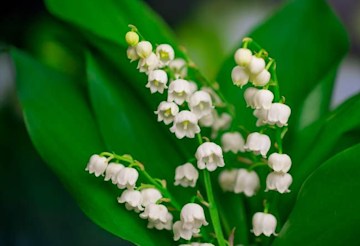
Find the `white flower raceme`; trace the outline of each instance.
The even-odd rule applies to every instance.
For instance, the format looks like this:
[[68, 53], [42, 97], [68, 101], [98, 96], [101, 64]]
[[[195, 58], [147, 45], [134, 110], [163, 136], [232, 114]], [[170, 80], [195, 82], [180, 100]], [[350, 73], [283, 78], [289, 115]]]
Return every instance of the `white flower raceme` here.
[[208, 222], [206, 221], [204, 212], [203, 208], [199, 205], [195, 203], [189, 203], [185, 205], [184, 205], [182, 209], [181, 208], [180, 218], [183, 224], [182, 227], [187, 230], [199, 229], [202, 225], [204, 226], [208, 225]]
[[190, 240], [194, 234], [199, 233], [200, 230], [198, 228], [188, 229], [184, 229], [183, 226], [183, 222], [181, 221], [176, 221], [173, 225], [174, 240], [177, 241], [181, 238], [186, 240]]
[[180, 112], [175, 116], [173, 125], [170, 129], [171, 132], [175, 133], [176, 137], [180, 139], [184, 138], [185, 136], [189, 138], [194, 138], [196, 134], [200, 132], [200, 128], [198, 125], [198, 119], [196, 115], [189, 111], [185, 110]]
[[142, 41], [138, 43], [136, 47], [136, 51], [139, 57], [143, 59], [149, 57], [152, 53], [152, 44], [150, 42], [146, 41]]
[[159, 122], [162, 121], [167, 125], [173, 122], [174, 121], [174, 117], [178, 114], [179, 110], [179, 109], [178, 105], [173, 102], [170, 102], [164, 101], [159, 104], [157, 111], [154, 113], [158, 115], [157, 121], [158, 120]]
[[291, 110], [289, 106], [281, 103], [273, 103], [270, 108], [269, 111], [268, 116], [268, 120], [269, 124], [275, 124], [280, 127], [285, 126], [286, 126], [291, 113]]
[[268, 161], [268, 165], [276, 172], [280, 172], [287, 173], [290, 169], [292, 162], [290, 157], [286, 154], [273, 153], [269, 156]]
[[185, 80], [181, 79], [176, 79], [170, 83], [168, 91], [168, 101], [170, 102], [174, 101], [179, 105], [183, 104], [189, 97], [191, 93], [191, 88], [189, 82]]
[[187, 186], [194, 187], [195, 187], [197, 180], [199, 176], [199, 173], [191, 163], [184, 163], [186, 164], [177, 167], [175, 171], [175, 185], [180, 185], [184, 187], [189, 187]]
[[130, 46], [129, 48], [128, 46], [127, 52], [127, 56], [130, 61], [131, 62], [135, 61], [139, 59], [139, 57], [136, 51], [136, 47], [134, 47]]
[[271, 144], [270, 138], [267, 135], [258, 133], [257, 132], [253, 132], [248, 135], [244, 149], [247, 151], [251, 151], [255, 153], [256, 155], [260, 154], [264, 157], [266, 157], [266, 155], [270, 148]]
[[238, 169], [233, 169], [229, 170], [222, 170], [219, 176], [219, 184], [223, 191], [227, 191], [234, 192], [235, 183], [236, 181]]
[[255, 109], [253, 113], [253, 114], [257, 119], [256, 125], [257, 127], [262, 126], [268, 123], [267, 121], [268, 115], [268, 110], [261, 108], [259, 109]]
[[258, 213], [255, 213], [252, 219], [253, 228], [252, 232], [256, 235], [254, 236], [259, 236], [263, 234], [268, 237], [272, 235], [276, 235], [275, 231], [277, 222], [276, 217], [271, 214], [260, 212], [256, 212]]
[[149, 220], [148, 223], [147, 227], [150, 229], [155, 228], [158, 230], [164, 230], [162, 229], [170, 230], [172, 229], [172, 225], [173, 217], [171, 213], [169, 211], [166, 216], [166, 222], [162, 222], [161, 220], [157, 220], [153, 221], [154, 220]]
[[252, 54], [251, 50], [250, 50], [246, 48], [241, 48], [237, 49], [234, 55], [234, 59], [237, 64], [242, 67], [247, 67], [252, 59]]
[[181, 58], [179, 58], [172, 60], [169, 64], [170, 69], [171, 69], [175, 76], [175, 78], [185, 78], [187, 75], [187, 67], [186, 62], [185, 60]]
[[147, 74], [151, 71], [157, 69], [159, 65], [159, 61], [157, 57], [154, 53], [152, 53], [146, 58], [144, 58], [140, 59], [137, 67], [141, 73], [142, 72], [143, 72]]
[[244, 152], [244, 146], [245, 142], [243, 137], [242, 136], [239, 132], [228, 132], [224, 134], [223, 134], [221, 138], [222, 148], [224, 152], [228, 152], [230, 151], [234, 153], [235, 154], [239, 152]]
[[139, 36], [136, 32], [130, 31], [126, 33], [125, 38], [126, 41], [129, 46], [134, 46], [138, 44], [139, 40]]
[[175, 55], [174, 50], [169, 44], [162, 44], [158, 46], [157, 46], [156, 50], [156, 54], [158, 57], [160, 61], [162, 67], [165, 66], [166, 66], [173, 60]]
[[86, 168], [85, 167], [85, 171], [89, 171], [90, 174], [94, 173], [96, 177], [98, 177], [104, 173], [108, 165], [106, 157], [102, 157], [96, 154], [95, 154], [91, 156]]
[[133, 168], [128, 167], [124, 167], [126, 168], [121, 169], [118, 174], [116, 178], [116, 181], [118, 188], [123, 189], [125, 188], [129, 189], [133, 189], [134, 188], [139, 175], [137, 170]]
[[209, 114], [210, 114], [212, 109], [213, 109], [212, 102], [210, 95], [207, 92], [203, 91], [197, 91], [191, 95], [189, 99], [189, 107], [192, 112], [199, 118], [200, 118]]
[[142, 206], [145, 207], [146, 207], [151, 204], [155, 204], [158, 200], [162, 198], [162, 195], [159, 190], [158, 190], [154, 188], [145, 188], [140, 191], [142, 196]]
[[262, 89], [260, 90], [258, 90], [254, 96], [254, 105], [256, 109], [260, 109], [262, 108], [267, 110], [271, 107], [273, 99], [274, 99], [274, 95], [270, 90]]
[[243, 193], [247, 196], [249, 197], [253, 196], [260, 187], [260, 181], [259, 177], [255, 171], [249, 171], [245, 169], [238, 169], [234, 190], [235, 193]]
[[274, 172], [269, 173], [266, 180], [266, 184], [267, 186], [266, 191], [273, 190], [275, 190], [282, 194], [283, 193], [287, 193], [291, 191], [288, 189], [291, 184], [293, 180], [291, 175], [288, 173]]
[[249, 79], [249, 74], [246, 68], [238, 66], [234, 67], [231, 74], [232, 80], [234, 85], [238, 86], [241, 88], [248, 83]]
[[255, 109], [255, 100], [254, 102], [255, 94], [259, 91], [258, 89], [253, 87], [250, 87], [246, 89], [244, 93], [244, 98], [246, 102], [247, 106], [247, 107], [251, 107], [251, 108]]
[[197, 148], [197, 150], [195, 156], [197, 160], [197, 165], [199, 169], [206, 169], [209, 171], [213, 171], [218, 167], [222, 167], [226, 164], [224, 162], [222, 150], [220, 146], [214, 143], [210, 142], [206, 142], [202, 144]]
[[252, 81], [254, 86], [265, 86], [270, 80], [271, 75], [268, 70], [264, 69], [258, 74], [254, 76], [252, 76]]
[[249, 71], [252, 75], [256, 75], [263, 71], [265, 68], [265, 64], [266, 66], [264, 59], [260, 57], [253, 56], [248, 66]]
[[190, 95], [197, 91], [198, 89], [198, 88], [197, 84], [193, 81], [189, 81], [190, 91]]
[[117, 180], [117, 176], [120, 171], [120, 170], [124, 168], [124, 165], [123, 165], [119, 163], [109, 163], [109, 164], [106, 169], [105, 174], [105, 181], [111, 180], [113, 184], [116, 184]]
[[160, 223], [167, 223], [169, 220], [168, 214], [168, 210], [165, 205], [159, 204], [148, 204], [150, 205], [146, 206], [144, 212], [140, 214], [140, 217], [143, 219], [147, 219], [153, 223], [153, 224]]
[[125, 203], [125, 205], [126, 209], [130, 210], [134, 210], [135, 212], [139, 212], [144, 210], [144, 209], [141, 204], [142, 204], [142, 196], [140, 192], [141, 191], [133, 190], [125, 190], [117, 200], [118, 200], [119, 203]]
[[158, 92], [162, 94], [167, 87], [166, 85], [168, 80], [167, 74], [165, 71], [161, 70], [154, 70], [149, 72], [148, 81], [148, 82], [146, 85], [147, 88], [150, 88], [151, 93], [153, 93]]

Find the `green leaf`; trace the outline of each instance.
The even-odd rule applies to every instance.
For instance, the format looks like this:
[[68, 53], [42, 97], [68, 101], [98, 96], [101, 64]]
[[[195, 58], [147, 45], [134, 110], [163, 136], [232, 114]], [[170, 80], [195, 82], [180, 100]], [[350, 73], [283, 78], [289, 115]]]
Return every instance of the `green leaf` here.
[[87, 103], [87, 99], [78, 84], [70, 78], [52, 70], [19, 51], [13, 50], [12, 55], [16, 65], [18, 94], [21, 102], [28, 131], [35, 146], [42, 157], [61, 180], [76, 200], [86, 215], [103, 228], [120, 237], [140, 245], [158, 245], [159, 241], [168, 243], [168, 238], [160, 237], [155, 233], [149, 233], [145, 221], [139, 219], [136, 214], [128, 211], [117, 203], [116, 198], [120, 192], [115, 186], [85, 172], [85, 167], [90, 155], [106, 150], [94, 119]]
[[357, 212], [360, 206], [360, 198], [356, 193], [360, 188], [359, 175], [360, 177], [360, 168], [358, 161], [360, 150], [360, 143], [343, 151], [327, 161], [308, 178], [301, 188], [296, 204], [288, 220], [285, 224], [273, 245], [277, 246], [284, 245], [352, 245], [358, 244], [358, 224], [360, 220], [360, 213]]

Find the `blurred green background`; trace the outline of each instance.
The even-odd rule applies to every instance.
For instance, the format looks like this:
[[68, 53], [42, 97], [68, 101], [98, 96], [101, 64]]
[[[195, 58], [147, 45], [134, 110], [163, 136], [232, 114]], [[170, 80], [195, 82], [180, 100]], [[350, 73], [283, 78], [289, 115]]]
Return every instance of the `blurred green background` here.
[[[0, 53], [0, 134], [1, 138], [0, 193], [0, 245], [130, 245], [95, 225], [83, 214], [70, 196], [50, 170], [44, 165], [34, 149], [26, 132], [15, 92], [14, 75], [10, 57], [5, 53]], [[180, 1], [148, 0], [148, 4], [165, 19], [176, 32], [179, 42], [187, 48], [191, 56], [209, 78], [213, 78], [226, 55], [232, 50], [238, 40], [245, 35], [254, 26], [282, 5], [284, 1], [214, 1], [206, 0], [198, 1], [184, 0]], [[15, 0], [5, 4], [0, 11], [0, 48], [5, 50], [8, 45], [14, 45], [28, 50], [45, 63], [66, 73], [75, 74], [79, 69], [80, 63], [74, 58], [79, 50], [71, 35], [72, 29], [51, 17], [46, 11], [42, 1]], [[333, 0], [329, 2], [346, 25], [352, 41], [350, 54], [341, 67], [332, 101], [333, 107], [360, 90], [360, 2], [356, 0]], [[60, 66], [58, 60], [66, 60], [66, 67]]]

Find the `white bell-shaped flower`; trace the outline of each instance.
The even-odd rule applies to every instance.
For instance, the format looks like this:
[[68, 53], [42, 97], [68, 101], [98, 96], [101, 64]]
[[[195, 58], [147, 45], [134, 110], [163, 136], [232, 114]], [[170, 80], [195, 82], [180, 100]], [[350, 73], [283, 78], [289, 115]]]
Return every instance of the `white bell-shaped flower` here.
[[276, 229], [277, 221], [274, 215], [266, 213], [260, 212], [256, 212], [258, 213], [255, 213], [252, 219], [253, 228], [252, 230], [255, 235], [255, 236], [259, 236], [263, 234], [268, 237], [272, 235], [276, 235], [275, 231]]
[[85, 167], [85, 171], [87, 171], [91, 174], [94, 173], [96, 177], [98, 177], [104, 173], [107, 167], [108, 163], [106, 157], [102, 157], [96, 154], [95, 154], [91, 156], [86, 168]]
[[267, 121], [268, 115], [268, 110], [261, 108], [259, 109], [255, 109], [253, 113], [253, 114], [257, 119], [256, 126], [259, 127], [264, 125], [268, 123]]
[[151, 93], [153, 93], [158, 92], [162, 94], [167, 87], [166, 85], [168, 80], [167, 74], [165, 71], [161, 70], [154, 70], [149, 72], [148, 81], [148, 82], [146, 85], [147, 88], [150, 88]]
[[249, 63], [248, 68], [249, 72], [253, 75], [256, 75], [263, 71], [265, 68], [265, 64], [266, 66], [264, 59], [260, 57], [253, 56]]
[[134, 47], [130, 46], [129, 48], [128, 46], [127, 53], [127, 57], [130, 61], [131, 62], [135, 61], [139, 59], [139, 57], [136, 51], [136, 47]]
[[191, 111], [192, 112], [199, 118], [200, 118], [211, 113], [211, 111], [213, 108], [211, 97], [207, 92], [203, 91], [197, 91], [191, 95], [189, 99], [189, 107]]
[[156, 54], [158, 57], [161, 64], [161, 67], [166, 66], [173, 60], [174, 60], [175, 53], [173, 47], [168, 44], [162, 44], [158, 46], [157, 46], [156, 50]]
[[139, 40], [139, 35], [137, 33], [133, 31], [130, 31], [126, 33], [125, 38], [126, 41], [129, 46], [134, 46], [138, 44]]
[[150, 42], [146, 41], [141, 41], [137, 44], [136, 49], [136, 51], [139, 57], [143, 59], [149, 57], [152, 53], [152, 44]]
[[286, 126], [291, 113], [291, 110], [289, 106], [281, 103], [273, 103], [270, 108], [269, 111], [268, 116], [268, 120], [269, 124], [275, 124], [280, 127], [285, 126]]
[[234, 86], [235, 85], [241, 88], [249, 82], [249, 74], [246, 68], [238, 66], [237, 66], [232, 69], [231, 75]]
[[282, 193], [286, 193], [290, 192], [289, 187], [291, 184], [293, 180], [291, 175], [288, 173], [275, 172], [271, 172], [267, 177], [266, 182], [267, 188], [266, 186], [266, 191], [273, 190], [277, 191], [282, 194]]
[[270, 81], [271, 75], [269, 71], [265, 69], [260, 72], [260, 73], [256, 75], [251, 77], [252, 82], [254, 86], [264, 86]]
[[199, 119], [199, 125], [205, 127], [209, 127], [213, 125], [215, 121], [216, 118], [218, 118], [218, 115], [215, 109], [212, 109], [210, 113], [204, 116]]
[[193, 81], [187, 81], [189, 82], [190, 90], [190, 95], [191, 95], [198, 90], [198, 88], [197, 84]]
[[222, 113], [220, 116], [216, 115], [215, 120], [212, 126], [212, 133], [211, 137], [215, 139], [219, 130], [226, 130], [230, 127], [232, 120], [232, 118], [230, 114], [226, 113]]
[[271, 146], [271, 142], [269, 137], [267, 135], [258, 133], [257, 132], [253, 132], [248, 135], [244, 149], [247, 151], [251, 151], [255, 153], [257, 155], [261, 154], [264, 158], [265, 157]]
[[242, 136], [239, 132], [228, 132], [224, 134], [223, 134], [221, 138], [221, 140], [222, 148], [224, 152], [228, 152], [230, 151], [234, 153], [235, 154], [239, 152], [244, 152], [244, 146], [245, 142], [243, 137]]
[[134, 188], [139, 175], [137, 170], [133, 168], [128, 167], [124, 167], [126, 168], [121, 169], [118, 174], [116, 178], [116, 181], [118, 188], [123, 189], [125, 188], [129, 189], [133, 189]]
[[165, 205], [159, 204], [148, 204], [150, 205], [146, 206], [144, 212], [140, 214], [140, 218], [145, 219], [147, 219], [153, 223], [153, 224], [161, 222], [162, 223], [167, 223], [169, 219], [168, 214], [168, 210]]
[[157, 120], [160, 122], [162, 121], [167, 125], [173, 122], [174, 121], [174, 117], [178, 114], [179, 110], [179, 109], [178, 105], [173, 102], [170, 102], [164, 101], [159, 104], [157, 111], [155, 111], [155, 114], [159, 115], [158, 116]]
[[206, 142], [202, 144], [197, 148], [197, 150], [195, 156], [197, 160], [197, 165], [199, 169], [206, 169], [209, 171], [213, 171], [218, 167], [222, 167], [226, 164], [224, 162], [222, 150], [220, 146], [212, 142]]
[[199, 174], [195, 167], [190, 163], [187, 163], [183, 165], [177, 167], [175, 171], [175, 185], [180, 185], [184, 187], [189, 187], [187, 186], [194, 187], [195, 187]]
[[162, 198], [162, 195], [159, 190], [158, 190], [154, 188], [145, 188], [140, 191], [142, 196], [142, 206], [145, 207], [146, 207], [151, 204], [155, 204], [158, 200]]
[[198, 232], [201, 231], [197, 228], [189, 229], [184, 229], [183, 226], [183, 222], [181, 221], [176, 221], [173, 225], [174, 241], [178, 241], [181, 238], [186, 240], [190, 240], [194, 234], [200, 233]]
[[199, 204], [193, 203], [189, 203], [185, 205], [184, 205], [182, 209], [181, 208], [180, 218], [183, 224], [182, 226], [183, 228], [188, 230], [199, 229], [202, 225], [204, 226], [208, 225], [208, 223], [205, 218], [204, 210], [203, 209]]
[[249, 171], [245, 169], [238, 169], [235, 185], [234, 190], [235, 193], [243, 193], [247, 196], [250, 197], [254, 195], [260, 187], [260, 179], [256, 172], [254, 171]]
[[152, 228], [156, 228], [158, 230], [171, 230], [172, 228], [173, 222], [172, 224], [173, 218], [173, 216], [169, 211], [166, 216], [166, 222], [162, 222], [161, 220], [157, 220], [153, 221], [154, 220], [149, 220], [148, 223], [147, 228], [152, 229]]
[[144, 58], [140, 59], [137, 68], [138, 68], [140, 72], [148, 74], [152, 71], [158, 68], [159, 66], [159, 61], [157, 57], [154, 53], [152, 53], [146, 58]]
[[139, 212], [144, 210], [144, 209], [141, 204], [142, 204], [142, 196], [140, 192], [141, 191], [133, 190], [125, 190], [117, 200], [118, 200], [118, 203], [125, 203], [125, 205], [126, 209], [130, 210], [134, 210], [135, 212]]
[[105, 181], [111, 180], [113, 184], [116, 184], [117, 180], [117, 176], [121, 169], [122, 170], [124, 167], [125, 166], [119, 163], [109, 163], [109, 164], [106, 169], [105, 174]]
[[194, 138], [196, 134], [200, 132], [200, 128], [198, 125], [198, 119], [196, 115], [189, 111], [185, 110], [180, 112], [175, 116], [173, 125], [170, 129], [171, 132], [175, 133], [176, 137], [180, 139], [184, 138], [185, 136], [188, 138]]
[[169, 66], [172, 71], [174, 74], [175, 78], [185, 78], [187, 75], [187, 67], [186, 62], [185, 60], [181, 58], [178, 58], [171, 61], [170, 60]]
[[244, 98], [246, 102], [247, 106], [247, 107], [251, 107], [251, 108], [255, 109], [255, 100], [254, 102], [255, 95], [259, 90], [256, 88], [252, 87], [248, 87], [245, 91], [244, 94]]
[[219, 176], [219, 182], [220, 186], [224, 192], [225, 191], [234, 192], [235, 183], [236, 181], [238, 169], [232, 169], [230, 170], [222, 170]]
[[273, 153], [269, 156], [268, 161], [268, 165], [276, 172], [281, 172], [286, 173], [290, 170], [292, 163], [291, 158], [286, 154]]
[[252, 59], [252, 54], [251, 50], [250, 50], [246, 48], [241, 48], [237, 49], [234, 55], [234, 59], [237, 64], [242, 67], [247, 67]]
[[188, 99], [191, 94], [191, 90], [189, 82], [185, 80], [181, 79], [176, 79], [170, 83], [168, 91], [168, 99], [166, 99], [170, 102], [174, 101], [179, 105], [183, 104]]
[[256, 109], [260, 109], [262, 108], [268, 110], [269, 110], [272, 104], [273, 98], [274, 100], [274, 95], [270, 90], [262, 89], [260, 90], [258, 90], [254, 96], [254, 105]]

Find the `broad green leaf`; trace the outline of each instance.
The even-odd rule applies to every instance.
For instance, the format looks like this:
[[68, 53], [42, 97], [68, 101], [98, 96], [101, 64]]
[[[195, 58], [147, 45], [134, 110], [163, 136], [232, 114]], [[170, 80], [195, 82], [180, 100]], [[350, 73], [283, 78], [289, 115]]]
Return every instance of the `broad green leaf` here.
[[138, 219], [137, 215], [128, 211], [117, 203], [116, 198], [120, 193], [118, 189], [111, 184], [105, 182], [101, 179], [89, 174], [84, 170], [89, 157], [93, 154], [106, 150], [94, 119], [87, 103], [87, 99], [78, 84], [67, 77], [44, 66], [28, 56], [13, 49], [12, 55], [16, 65], [18, 94], [21, 102], [28, 131], [35, 146], [42, 157], [61, 180], [76, 200], [86, 215], [103, 228], [120, 237], [140, 245], [158, 245], [157, 242], [167, 242], [166, 238], [160, 237], [156, 234], [151, 234], [146, 227], [146, 222]]
[[356, 193], [360, 188], [359, 175], [360, 177], [360, 167], [358, 161], [360, 150], [360, 145], [358, 144], [350, 148], [346, 149], [327, 161], [306, 180], [301, 189], [295, 206], [288, 220], [284, 225], [279, 235], [275, 240], [273, 245], [278, 246], [285, 245], [356, 245], [359, 243], [358, 234], [358, 224], [360, 220], [360, 215], [357, 211], [360, 206], [360, 198]]

